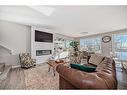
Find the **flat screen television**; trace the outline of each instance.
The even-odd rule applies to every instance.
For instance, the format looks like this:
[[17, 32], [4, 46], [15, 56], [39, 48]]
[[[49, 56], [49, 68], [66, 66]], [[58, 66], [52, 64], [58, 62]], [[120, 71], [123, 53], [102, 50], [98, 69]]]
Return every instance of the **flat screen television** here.
[[53, 34], [41, 31], [35, 30], [35, 41], [38, 42], [47, 42], [52, 43], [53, 41]]

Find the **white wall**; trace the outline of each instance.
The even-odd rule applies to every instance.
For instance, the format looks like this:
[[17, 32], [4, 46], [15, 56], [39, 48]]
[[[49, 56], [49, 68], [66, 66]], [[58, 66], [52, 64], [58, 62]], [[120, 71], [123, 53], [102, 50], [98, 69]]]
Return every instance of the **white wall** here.
[[[7, 54], [9, 52], [4, 51], [3, 48], [0, 48], [0, 52], [1, 54], [0, 58], [0, 62], [6, 62], [6, 64], [16, 65], [20, 64], [19, 61], [18, 57], [19, 53], [24, 52], [31, 52], [32, 56], [32, 57], [37, 59], [37, 63], [42, 63], [46, 61], [49, 57], [49, 55], [40, 56], [36, 57], [36, 50], [39, 49], [43, 49], [41, 50], [48, 49], [55, 50], [53, 49], [54, 45], [53, 43], [36, 42], [35, 41], [35, 34], [34, 30], [36, 29], [42, 31], [49, 32], [54, 34], [53, 32], [55, 31], [47, 29], [46, 29], [40, 26], [32, 26], [32, 27], [25, 25], [15, 23], [11, 22], [4, 21], [0, 20], [0, 45], [2, 45], [6, 47], [7, 48], [12, 51], [13, 56], [11, 56]], [[63, 35], [57, 34], [56, 35], [56, 36], [60, 36], [66, 39], [74, 39]]]
[[[100, 53], [104, 56], [105, 56], [109, 57], [110, 55], [111, 50], [112, 52], [112, 39], [111, 37], [111, 41], [107, 43], [101, 42], [101, 46], [102, 52]], [[113, 37], [112, 36], [112, 32], [108, 32], [108, 33], [99, 34], [93, 35], [82, 37], [75, 39], [78, 41], [80, 41], [80, 38], [90, 38], [97, 37], [101, 37], [102, 40], [102, 37], [107, 36]]]
[[10, 52], [6, 49], [1, 46], [0, 47], [0, 56], [9, 56], [10, 54]]
[[113, 39], [112, 35], [114, 34], [123, 33], [127, 33], [127, 29], [120, 29], [122, 30], [113, 31], [105, 33], [93, 35], [87, 36], [76, 38], [77, 41], [80, 41], [81, 38], [90, 38], [94, 37], [101, 36], [101, 38], [105, 36], [111, 36], [111, 41], [107, 43], [101, 42], [101, 47], [102, 45], [101, 49], [102, 47], [102, 55], [106, 56], [110, 56], [110, 52], [112, 51], [112, 53], [114, 48], [112, 42], [113, 44]]
[[56, 33], [55, 32], [54, 37], [58, 37], [69, 40], [76, 40], [72, 37], [67, 36], [60, 34]]
[[53, 43], [41, 42], [35, 42], [35, 30], [44, 31], [44, 32], [53, 33], [53, 30], [46, 29], [40, 26], [32, 26], [31, 29], [31, 52], [32, 58], [36, 59], [37, 64], [43, 63], [47, 61], [51, 55], [50, 55], [36, 56], [36, 50], [52, 50], [53, 53], [53, 48], [54, 44]]
[[[12, 55], [17, 55], [17, 57], [15, 58], [18, 58], [18, 54], [22, 52], [30, 52], [30, 26], [28, 26], [20, 24], [9, 22], [5, 21], [1, 21], [0, 19], [0, 44], [6, 46], [6, 48], [10, 48], [8, 49], [12, 50]], [[9, 61], [11, 62], [7, 64], [11, 64], [15, 65], [20, 63], [17, 61], [17, 59], [14, 60], [16, 61]], [[9, 59], [4, 58], [5, 61], [5, 59], [7, 60], [11, 60]], [[2, 51], [0, 48], [1, 52], [2, 52]], [[12, 58], [11, 58], [12, 60], [14, 59]], [[0, 60], [2, 60], [1, 58]], [[14, 63], [11, 63], [12, 62]]]
[[54, 50], [54, 39], [53, 42], [53, 43], [39, 42], [35, 42], [35, 30], [44, 31], [45, 32], [52, 33], [53, 34], [53, 40], [54, 38], [55, 37], [61, 37], [65, 39], [75, 40], [74, 39], [74, 38], [66, 36], [60, 34], [54, 33], [54, 30], [50, 29], [52, 30], [48, 29], [47, 29], [41, 26], [32, 26], [31, 29], [31, 52], [32, 58], [35, 58], [37, 63], [38, 64], [43, 63], [47, 61], [51, 55], [37, 56], [36, 55], [36, 50], [52, 50], [52, 54]]
[[102, 54], [105, 56], [110, 56], [110, 52], [113, 52], [114, 51], [113, 40], [113, 34], [118, 34], [123, 33], [121, 34], [126, 33], [127, 33], [127, 29], [120, 29], [122, 30], [112, 31], [107, 33], [99, 34], [103, 37], [106, 36], [110, 36], [111, 37], [111, 41], [107, 43], [102, 42]]
[[106, 36], [110, 36], [111, 37], [111, 41], [106, 43], [102, 42], [101, 46], [102, 44], [102, 54], [105, 56], [110, 56], [110, 52], [112, 51], [112, 33], [104, 33], [106, 34], [102, 34], [102, 37]]

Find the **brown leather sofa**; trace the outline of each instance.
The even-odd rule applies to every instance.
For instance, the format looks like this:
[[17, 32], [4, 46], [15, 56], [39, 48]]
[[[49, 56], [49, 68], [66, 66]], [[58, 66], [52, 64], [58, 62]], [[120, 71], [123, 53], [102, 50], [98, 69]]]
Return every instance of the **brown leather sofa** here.
[[[59, 89], [117, 89], [117, 84], [116, 73], [115, 64], [114, 60], [110, 59], [111, 58], [104, 57], [104, 59], [102, 61], [97, 67], [95, 72], [92, 72], [90, 73], [78, 70], [68, 67], [64, 65], [58, 65], [56, 69], [59, 74]], [[92, 66], [96, 66], [90, 63], [86, 64]]]

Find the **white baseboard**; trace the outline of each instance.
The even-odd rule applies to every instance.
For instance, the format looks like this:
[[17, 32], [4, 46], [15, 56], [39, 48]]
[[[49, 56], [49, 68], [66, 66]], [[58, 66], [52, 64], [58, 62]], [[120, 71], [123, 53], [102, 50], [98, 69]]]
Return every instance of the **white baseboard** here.
[[[21, 65], [13, 65], [12, 68], [17, 68], [21, 67]], [[48, 62], [43, 62], [45, 63], [36, 63], [37, 65], [42, 64], [46, 64]]]
[[17, 68], [22, 66], [20, 65], [16, 65], [12, 66], [12, 68]]

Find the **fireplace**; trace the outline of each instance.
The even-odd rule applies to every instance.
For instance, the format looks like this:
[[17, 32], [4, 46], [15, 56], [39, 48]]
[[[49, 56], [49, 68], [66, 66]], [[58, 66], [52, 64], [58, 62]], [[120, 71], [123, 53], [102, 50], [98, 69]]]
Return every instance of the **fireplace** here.
[[52, 54], [52, 50], [36, 50], [36, 56], [39, 56], [48, 55]]

